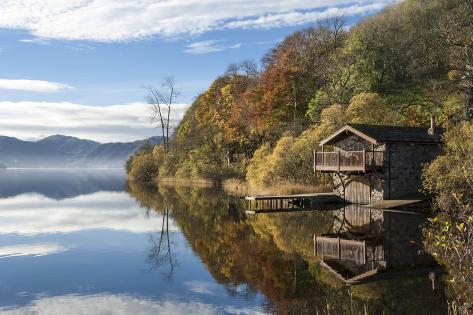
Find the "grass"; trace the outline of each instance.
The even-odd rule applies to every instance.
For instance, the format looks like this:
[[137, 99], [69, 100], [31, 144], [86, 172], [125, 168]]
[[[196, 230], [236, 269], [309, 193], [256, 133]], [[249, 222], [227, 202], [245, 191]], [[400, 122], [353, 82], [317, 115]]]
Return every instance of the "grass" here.
[[214, 185], [211, 180], [201, 179], [186, 178], [168, 177], [159, 177], [157, 181], [160, 184], [158, 185], [169, 186], [194, 187], [199, 187], [204, 188], [209, 187], [213, 187]]
[[[331, 187], [320, 185], [315, 186], [284, 182], [281, 182], [269, 187], [263, 187], [253, 186], [245, 181], [234, 179], [223, 181], [222, 187], [226, 193], [237, 196], [260, 195], [278, 195], [297, 194], [323, 192], [331, 192]], [[203, 179], [188, 178], [166, 177], [159, 177], [157, 181], [158, 185], [169, 186], [192, 187], [207, 188], [216, 186], [211, 180]]]
[[256, 195], [275, 195], [298, 194], [308, 193], [325, 192], [330, 192], [332, 188], [325, 186], [319, 185], [315, 186], [284, 182], [281, 182], [269, 187], [259, 187], [250, 185], [248, 182], [232, 179], [231, 180], [227, 180], [223, 183], [223, 187], [226, 192], [235, 195], [239, 196]]

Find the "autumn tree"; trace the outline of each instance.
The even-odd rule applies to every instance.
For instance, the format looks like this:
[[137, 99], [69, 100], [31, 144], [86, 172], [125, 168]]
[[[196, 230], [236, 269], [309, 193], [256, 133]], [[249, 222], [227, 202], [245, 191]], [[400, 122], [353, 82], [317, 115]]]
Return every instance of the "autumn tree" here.
[[441, 34], [446, 41], [449, 49], [449, 65], [450, 67], [449, 78], [458, 83], [460, 88], [465, 91], [466, 99], [466, 114], [469, 119], [473, 121], [473, 3], [468, 0], [457, 0], [451, 2], [449, 11], [441, 21]]
[[424, 185], [427, 191], [433, 195], [436, 216], [431, 221], [431, 226], [426, 232], [431, 251], [449, 268], [452, 285], [460, 302], [470, 305], [469, 310], [470, 312], [473, 299], [473, 292], [471, 285], [473, 278], [473, 159], [473, 122], [462, 122], [448, 131], [445, 136], [445, 152], [430, 164], [424, 172]]
[[373, 124], [388, 125], [395, 125], [399, 120], [396, 113], [392, 110], [386, 100], [375, 93], [361, 93], [356, 95], [351, 99], [346, 112], [347, 118], [351, 123]]
[[[305, 116], [308, 104], [316, 90], [325, 84], [328, 66], [334, 53], [343, 46], [346, 35], [341, 18], [320, 22], [318, 26], [299, 31], [286, 38], [283, 42], [269, 52], [263, 59], [264, 69], [258, 83], [248, 94], [247, 99], [253, 109], [255, 129], [262, 137], [273, 142], [285, 131], [293, 131], [297, 134], [307, 127], [308, 122]], [[293, 130], [296, 125], [297, 130]]]

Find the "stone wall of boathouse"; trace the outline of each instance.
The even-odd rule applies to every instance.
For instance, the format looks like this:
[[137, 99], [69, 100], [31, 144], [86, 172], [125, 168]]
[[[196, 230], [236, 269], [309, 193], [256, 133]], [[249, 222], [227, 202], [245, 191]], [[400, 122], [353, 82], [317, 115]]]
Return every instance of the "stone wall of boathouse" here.
[[[363, 149], [367, 151], [371, 151], [372, 147], [372, 144], [366, 140], [356, 135], [350, 135], [334, 144], [334, 149], [335, 151], [339, 150], [350, 151], [362, 151]], [[374, 150], [377, 151], [382, 151], [386, 148], [384, 144], [379, 144], [374, 146]]]
[[[422, 172], [424, 167], [438, 156], [441, 151], [440, 145], [436, 144], [415, 144], [397, 143], [393, 144], [382, 144], [375, 146], [375, 151], [385, 151], [383, 169], [372, 173], [360, 174], [332, 174], [335, 190], [340, 196], [344, 197], [343, 185], [340, 184], [342, 179], [348, 187], [351, 183], [359, 185], [361, 181], [370, 187], [370, 196], [369, 201], [363, 200], [360, 201], [355, 198], [347, 196], [347, 201], [357, 203], [372, 203], [378, 201], [392, 199], [399, 199], [411, 195], [416, 195], [420, 193], [422, 188]], [[371, 144], [365, 140], [354, 135], [346, 138], [334, 145], [335, 149], [350, 150], [370, 149]]]
[[385, 164], [383, 178], [383, 199], [397, 199], [405, 197], [407, 195], [411, 195], [420, 194], [422, 187], [422, 172], [424, 167], [438, 156], [441, 150], [440, 145], [424, 144], [397, 144], [387, 144], [385, 154]]

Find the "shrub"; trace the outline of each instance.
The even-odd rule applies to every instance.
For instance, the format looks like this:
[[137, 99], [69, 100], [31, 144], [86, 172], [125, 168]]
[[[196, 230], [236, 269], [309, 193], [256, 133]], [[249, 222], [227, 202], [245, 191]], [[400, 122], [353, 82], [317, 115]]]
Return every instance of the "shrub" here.
[[266, 143], [261, 146], [260, 148], [255, 151], [253, 157], [249, 162], [247, 169], [246, 177], [249, 183], [253, 185], [260, 186], [268, 186], [270, 179], [270, 169], [268, 166], [268, 158], [271, 153], [271, 149], [270, 145]]
[[132, 158], [129, 164], [130, 171], [128, 173], [129, 177], [134, 180], [147, 185], [154, 183], [155, 180], [159, 173], [159, 167], [154, 158], [152, 152], [141, 152]]
[[431, 221], [430, 227], [426, 230], [427, 244], [430, 250], [439, 260], [447, 265], [449, 270], [450, 282], [460, 301], [471, 307], [473, 303], [473, 290], [471, 286], [473, 279], [473, 160], [473, 122], [463, 122], [452, 128], [445, 134], [445, 152], [430, 164], [424, 171], [424, 185], [427, 191], [434, 195], [434, 205], [437, 212], [435, 217]]

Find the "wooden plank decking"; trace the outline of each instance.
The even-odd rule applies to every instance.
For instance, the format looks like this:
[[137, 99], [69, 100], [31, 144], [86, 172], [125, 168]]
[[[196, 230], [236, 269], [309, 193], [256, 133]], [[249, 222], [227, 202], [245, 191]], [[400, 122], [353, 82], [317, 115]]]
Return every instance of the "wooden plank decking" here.
[[247, 213], [261, 213], [274, 212], [287, 211], [310, 210], [314, 210], [317, 208], [331, 207], [340, 206], [338, 205], [344, 201], [335, 193], [313, 193], [309, 194], [282, 195], [276, 196], [271, 195], [267, 196], [247, 196], [243, 198], [247, 201], [246, 208]]
[[337, 193], [329, 192], [327, 193], [313, 193], [305, 194], [283, 195], [271, 195], [263, 196], [265, 195], [251, 196], [247, 196], [246, 195], [245, 200], [263, 200], [280, 199], [301, 198], [313, 198], [334, 197], [338, 197]]

